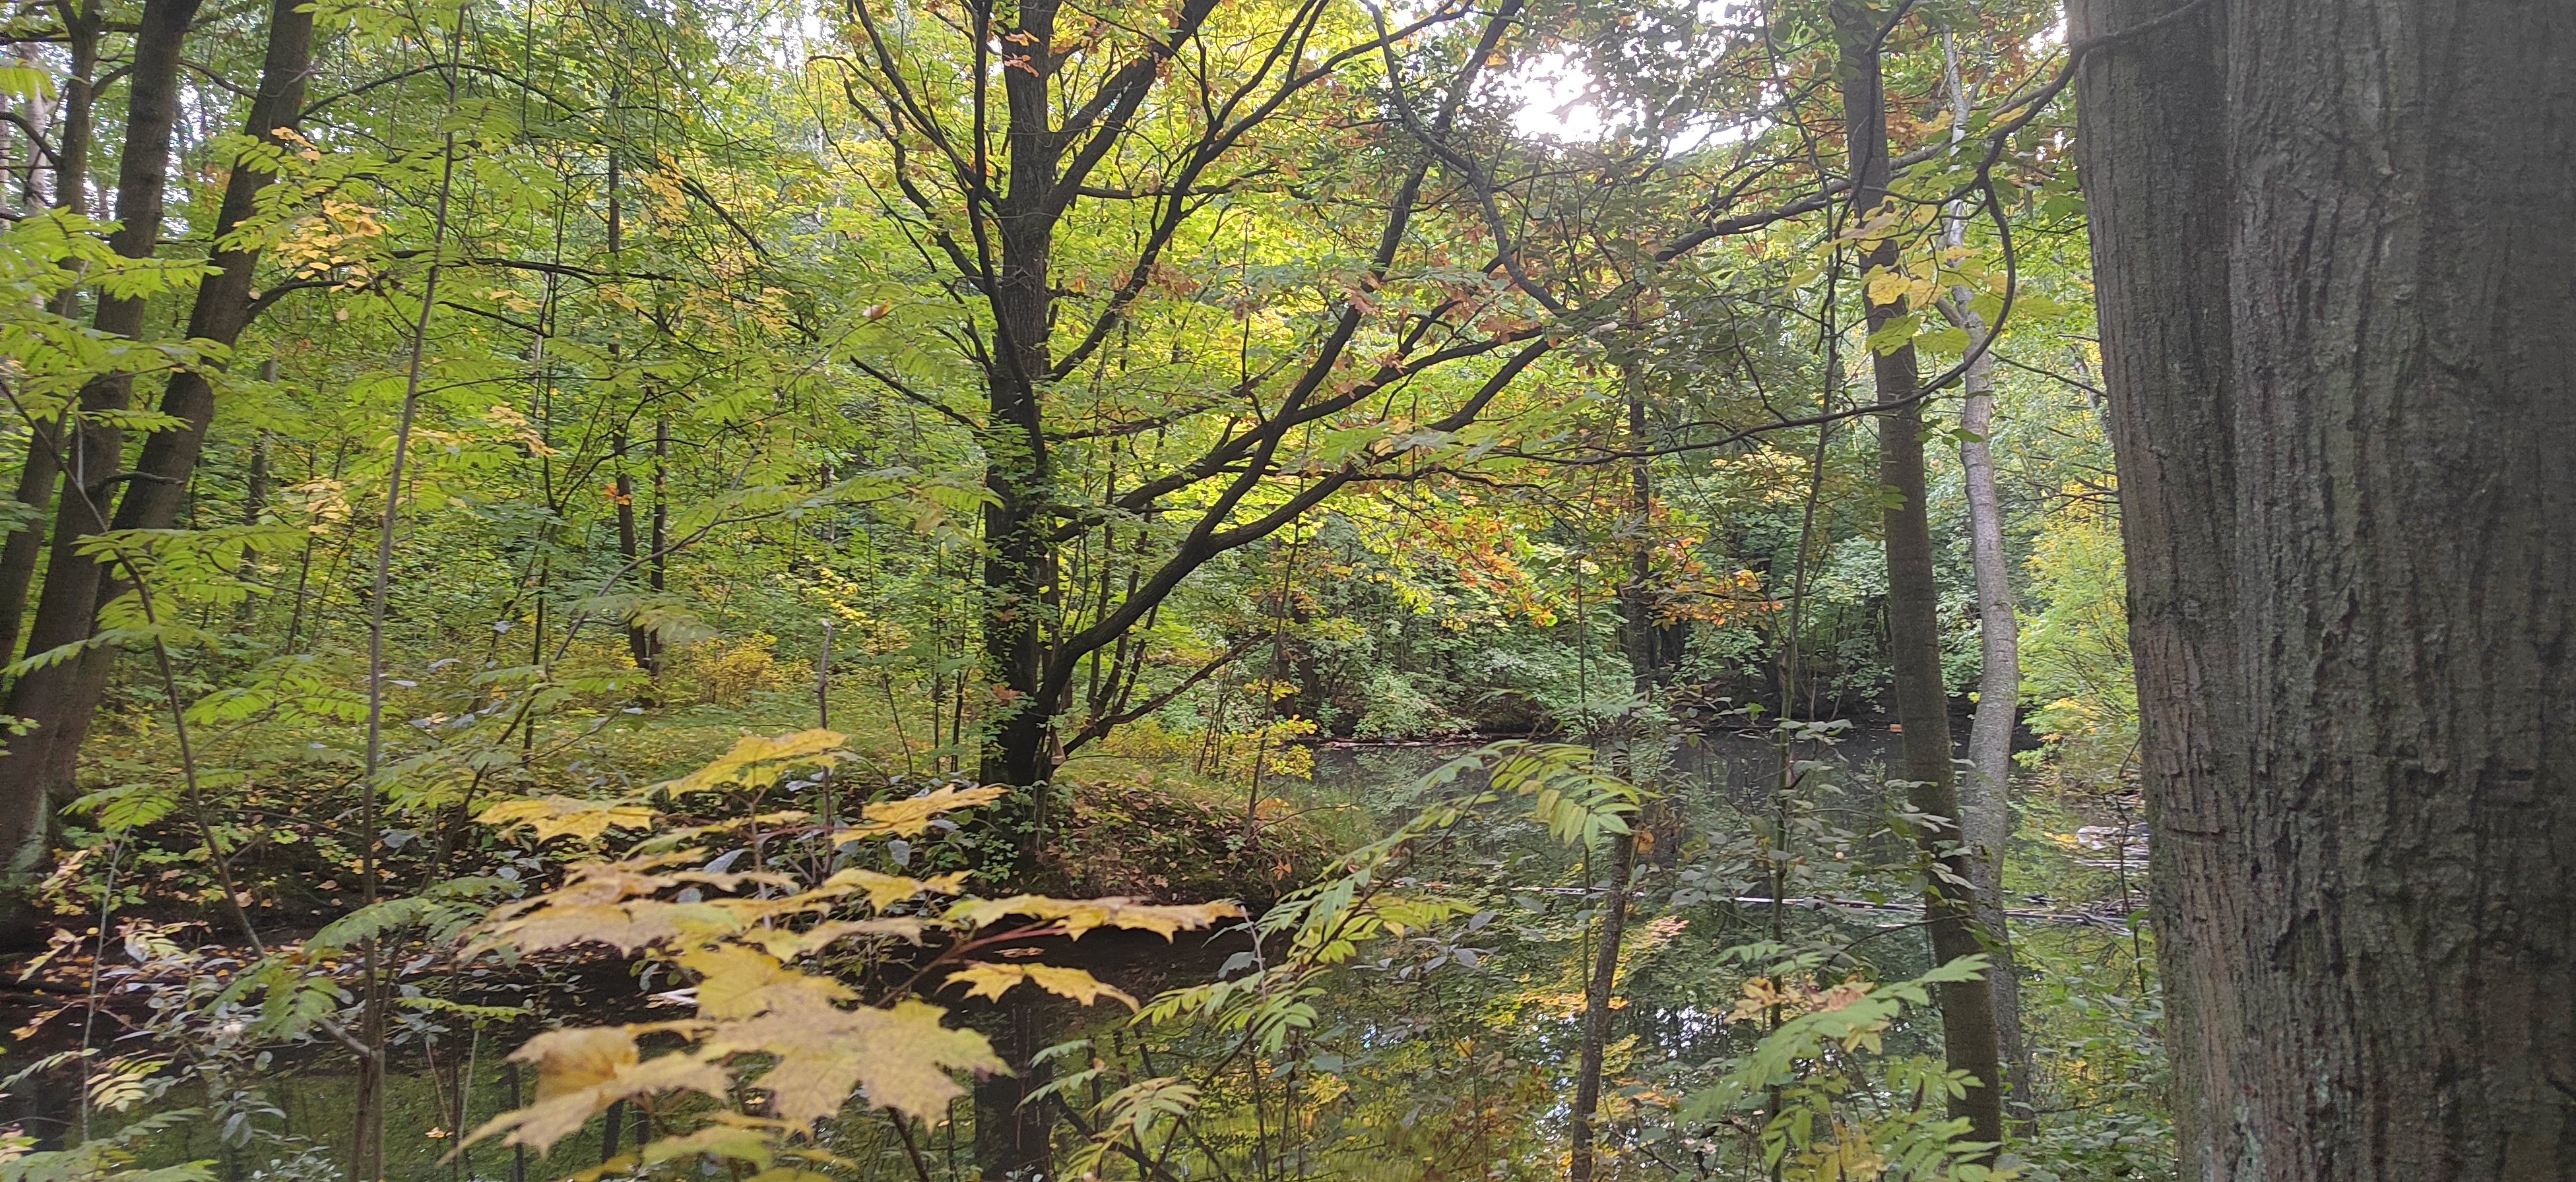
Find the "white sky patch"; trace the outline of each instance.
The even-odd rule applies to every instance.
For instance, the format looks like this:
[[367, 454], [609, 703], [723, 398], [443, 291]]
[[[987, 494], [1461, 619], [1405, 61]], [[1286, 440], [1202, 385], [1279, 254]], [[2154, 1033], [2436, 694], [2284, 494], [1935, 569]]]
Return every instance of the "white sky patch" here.
[[1513, 127], [1519, 134], [1571, 144], [1596, 144], [1603, 138], [1606, 124], [1598, 104], [1590, 97], [1594, 82], [1587, 70], [1563, 53], [1549, 53], [1533, 59], [1506, 77], [1502, 85], [1517, 101]]

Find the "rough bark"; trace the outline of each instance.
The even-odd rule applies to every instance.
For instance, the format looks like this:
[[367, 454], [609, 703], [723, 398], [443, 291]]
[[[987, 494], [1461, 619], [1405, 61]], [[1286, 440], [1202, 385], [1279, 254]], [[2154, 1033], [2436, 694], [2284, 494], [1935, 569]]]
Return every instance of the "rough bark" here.
[[[1882, 516], [1888, 575], [1887, 632], [1911, 807], [1931, 819], [1917, 836], [1943, 873], [1926, 875], [1926, 925], [1936, 958], [1944, 963], [1984, 951], [1973, 883], [1974, 863], [1958, 827], [1960, 812], [1939, 649], [1938, 600], [1925, 498], [1926, 488], [1917, 360], [1910, 344], [1872, 354], [1877, 401], [1889, 408], [1878, 415], [1881, 480], [1895, 496]], [[1879, 46], [1883, 16], [1860, 4], [1844, 0], [1833, 5], [1856, 226], [1875, 214], [1886, 199], [1890, 170]], [[1998, 1143], [2003, 1139], [2001, 1062], [1991, 984], [1984, 979], [1942, 985], [1938, 995], [1947, 1065], [1978, 1081], [1949, 1105], [1953, 1116], [1967, 1118], [1973, 1140]], [[1904, 303], [1869, 301], [1865, 312], [1871, 333], [1905, 313]], [[1897, 245], [1890, 238], [1866, 250], [1864, 272], [1894, 265]]]
[[[2185, 1176], [2198, 1180], [2576, 1179], [2576, 848], [2576, 596], [2576, 348], [2563, 328], [2576, 296], [2576, 12], [2563, 5], [2292, 1], [2197, 11], [2090, 54], [2081, 77], [2084, 166], [2122, 494], [2154, 849], [2155, 910], [2175, 1054]], [[2178, 6], [2161, 0], [2096, 0], [2076, 7], [2078, 37], [2138, 28]]]
[[[84, 660], [76, 658], [31, 671], [13, 684], [5, 712], [34, 722], [35, 730], [9, 740], [7, 758], [0, 758], [0, 847], [7, 863], [0, 871], [0, 944], [33, 939], [34, 912], [23, 894], [45, 862], [51, 808], [71, 787], [71, 769], [89, 712], [75, 702]], [[128, 77], [129, 99], [111, 248], [127, 258], [149, 258], [159, 242], [178, 99], [179, 53], [198, 0], [148, 0], [137, 22]], [[124, 433], [110, 422], [84, 417], [72, 433], [70, 482], [58, 503], [49, 569], [29, 640], [30, 652], [42, 652], [88, 638], [103, 566], [77, 550], [80, 542], [105, 526], [100, 514], [120, 475]], [[135, 337], [143, 325], [145, 301], [101, 296], [93, 325], [105, 334]], [[130, 374], [113, 374], [87, 382], [78, 398], [85, 415], [123, 410], [130, 403]]]

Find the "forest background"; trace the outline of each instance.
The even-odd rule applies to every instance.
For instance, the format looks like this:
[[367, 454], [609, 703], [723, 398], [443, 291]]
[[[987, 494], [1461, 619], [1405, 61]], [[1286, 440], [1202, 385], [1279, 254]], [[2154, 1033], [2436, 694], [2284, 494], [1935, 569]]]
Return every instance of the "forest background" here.
[[[10, 1035], [11, 1177], [496, 1177], [541, 1174], [1217, 1177], [2171, 1177], [2119, 533], [2060, 14], [2040, 3], [1377, 7], [1324, 0], [892, 5], [63, 3], [13, 6], [1, 151], [7, 452], [18, 476], [0, 582], [12, 735], [0, 786], [23, 1025]], [[1992, 990], [2004, 1079], [1967, 1083], [1947, 1009], [1968, 977]], [[1982, 892], [1982, 963], [1939, 950], [1945, 880]]]

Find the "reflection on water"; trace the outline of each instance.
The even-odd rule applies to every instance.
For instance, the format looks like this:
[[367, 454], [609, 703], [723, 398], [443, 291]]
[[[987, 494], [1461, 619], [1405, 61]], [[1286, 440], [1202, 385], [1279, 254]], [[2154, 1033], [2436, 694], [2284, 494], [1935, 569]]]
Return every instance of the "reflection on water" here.
[[[1477, 749], [1478, 743], [1328, 743], [1316, 750], [1314, 782], [1319, 793], [1368, 806], [1382, 823], [1395, 820], [1409, 802], [1403, 789], [1458, 756]], [[1685, 792], [1716, 791], [1735, 804], [1750, 804], [1772, 788], [1780, 771], [1781, 749], [1770, 735], [1737, 731], [1717, 731], [1686, 736], [1674, 749], [1667, 787]], [[1809, 741], [1791, 744], [1791, 760], [1828, 762], [1856, 775], [1873, 775], [1901, 760], [1900, 736], [1880, 729], [1846, 731], [1837, 742]]]
[[[386, 1176], [396, 1182], [524, 1182], [580, 1172], [652, 1135], [647, 1114], [629, 1107], [592, 1122], [541, 1159], [487, 1143], [449, 1155], [464, 1132], [534, 1096], [532, 1081], [503, 1058], [539, 1028], [536, 1023], [476, 1028], [414, 1014], [394, 1052], [387, 1082]], [[199, 1074], [180, 1061], [159, 1078], [168, 1090], [122, 1114], [89, 1113], [88, 1133], [101, 1136], [147, 1114], [190, 1108], [206, 1114], [157, 1132], [139, 1150], [145, 1168], [205, 1159], [224, 1182], [323, 1182], [343, 1178], [356, 1092], [346, 1055], [335, 1046], [318, 1044]], [[1314, 781], [1299, 794], [1363, 810], [1375, 828], [1398, 822], [1417, 804], [1409, 787], [1474, 744], [1420, 745], [1330, 744], [1317, 750]], [[1767, 735], [1717, 732], [1683, 742], [1662, 781], [1675, 794], [1710, 794], [1740, 805], [1757, 801], [1777, 782], [1782, 752]], [[1081, 949], [1088, 968], [1140, 996], [1212, 974], [1228, 950], [1215, 945], [1174, 949], [1157, 940], [1125, 946], [1095, 937]], [[34, 1075], [14, 1087], [1, 1117], [52, 1148], [83, 1136], [77, 1068]], [[834, 1151], [877, 1174], [913, 1176], [912, 1159], [900, 1157], [882, 1118], [855, 1107], [827, 1139]], [[1825, 761], [1867, 778], [1896, 758], [1897, 736], [1877, 731], [1853, 734], [1838, 743], [1797, 743], [1790, 758]], [[973, 1174], [972, 1105], [963, 1100], [921, 1148], [935, 1173], [958, 1179]], [[1105, 1033], [1124, 1013], [1050, 1013], [1052, 1031]], [[106, 1054], [161, 1053], [137, 1038], [115, 1043], [116, 1022], [102, 1019], [96, 1041]], [[0, 1048], [0, 1074], [15, 1074], [55, 1046]], [[618, 1013], [637, 999], [586, 994], [570, 1012]], [[1690, 1028], [1672, 1031], [1686, 1043], [1711, 1017], [1687, 1008], [1665, 1016]], [[960, 1011], [961, 1024], [981, 1026], [992, 1014]], [[592, 986], [614, 991], [635, 986], [612, 978]]]

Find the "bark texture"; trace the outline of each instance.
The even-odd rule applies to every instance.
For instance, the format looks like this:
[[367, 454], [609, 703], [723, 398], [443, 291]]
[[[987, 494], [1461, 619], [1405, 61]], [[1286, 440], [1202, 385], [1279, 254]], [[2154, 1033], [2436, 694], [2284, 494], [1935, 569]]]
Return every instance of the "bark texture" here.
[[[1883, 517], [1888, 577], [1888, 643], [1912, 809], [1937, 820], [1919, 835], [1928, 856], [1940, 862], [1946, 875], [1926, 875], [1926, 925], [1937, 961], [1945, 963], [1987, 950], [1978, 930], [1976, 889], [1974, 860], [1957, 826], [1960, 810], [1939, 648], [1938, 599], [1927, 513], [1916, 351], [1908, 345], [1871, 356], [1878, 402], [1889, 408], [1878, 415], [1881, 480], [1896, 496]], [[1854, 226], [1865, 223], [1886, 200], [1890, 170], [1879, 46], [1885, 15], [1846, 0], [1833, 6], [1851, 171]], [[1991, 983], [1983, 979], [1941, 985], [1938, 994], [1947, 1066], [1968, 1072], [1977, 1083], [1950, 1104], [1951, 1116], [1970, 1120], [1972, 1140], [2003, 1141], [2001, 1057]], [[1902, 301], [1867, 303], [1867, 325], [1873, 334], [1906, 311]], [[1892, 238], [1869, 248], [1861, 259], [1865, 270], [1893, 266], [1898, 251]]]
[[2088, 54], [2081, 76], [2082, 144], [2124, 511], [2154, 850], [2155, 900], [2188, 1179], [2407, 1180], [2576, 1178], [2576, 660], [2576, 397], [2567, 320], [2576, 305], [2576, 16], [2569, 6], [2421, 0], [2212, 6], [2148, 27], [2180, 6], [2163, 0], [2089, 0], [2074, 11], [2078, 38], [2145, 29]]

